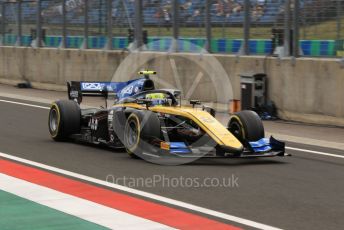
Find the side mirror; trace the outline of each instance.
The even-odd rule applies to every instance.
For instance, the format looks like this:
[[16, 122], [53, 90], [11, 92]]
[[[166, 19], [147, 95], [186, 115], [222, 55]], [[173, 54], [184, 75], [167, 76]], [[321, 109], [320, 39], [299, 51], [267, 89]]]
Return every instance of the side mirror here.
[[199, 105], [202, 103], [198, 100], [190, 100], [190, 103], [194, 109], [195, 105]]
[[214, 117], [216, 116], [216, 112], [215, 109], [212, 108], [208, 106], [203, 106], [202, 109], [204, 111], [206, 111]]

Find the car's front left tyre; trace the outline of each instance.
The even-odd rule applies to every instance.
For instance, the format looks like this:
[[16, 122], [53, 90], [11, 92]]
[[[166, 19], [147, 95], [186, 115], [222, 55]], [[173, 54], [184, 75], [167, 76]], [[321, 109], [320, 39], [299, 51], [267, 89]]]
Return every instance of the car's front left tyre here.
[[48, 123], [49, 131], [52, 138], [57, 141], [62, 141], [67, 139], [70, 135], [79, 133], [81, 124], [81, 111], [79, 105], [75, 101], [69, 100], [61, 100], [53, 103], [50, 109]]
[[248, 142], [250, 142], [257, 141], [265, 137], [264, 127], [262, 121], [256, 112], [247, 110], [245, 110], [236, 113], [232, 115], [231, 116], [228, 123], [228, 130], [239, 140], [244, 144]]
[[130, 157], [135, 158], [139, 158], [138, 156], [140, 151], [141, 133], [141, 124], [139, 116], [135, 113], [131, 113], [127, 118], [124, 130], [124, 145], [127, 152]]

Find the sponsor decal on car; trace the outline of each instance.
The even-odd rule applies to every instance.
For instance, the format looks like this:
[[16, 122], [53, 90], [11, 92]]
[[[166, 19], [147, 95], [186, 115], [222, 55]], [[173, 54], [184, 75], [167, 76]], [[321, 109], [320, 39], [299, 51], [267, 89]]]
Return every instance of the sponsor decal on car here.
[[92, 90], [96, 91], [103, 90], [105, 85], [104, 83], [88, 82], [84, 82], [82, 83], [81, 84], [81, 90]]

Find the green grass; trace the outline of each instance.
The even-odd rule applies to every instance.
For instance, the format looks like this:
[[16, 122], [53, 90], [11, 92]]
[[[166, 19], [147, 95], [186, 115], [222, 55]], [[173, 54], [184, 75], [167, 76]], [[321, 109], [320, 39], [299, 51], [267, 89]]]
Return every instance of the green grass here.
[[[336, 40], [337, 38], [338, 33], [337, 26], [337, 22], [335, 21], [328, 21], [317, 24], [305, 27], [300, 27], [300, 39], [317, 39], [322, 40], [322, 39], [326, 40], [330, 40], [331, 39]], [[339, 39], [344, 39], [344, 17], [342, 20], [341, 18], [340, 34]]]

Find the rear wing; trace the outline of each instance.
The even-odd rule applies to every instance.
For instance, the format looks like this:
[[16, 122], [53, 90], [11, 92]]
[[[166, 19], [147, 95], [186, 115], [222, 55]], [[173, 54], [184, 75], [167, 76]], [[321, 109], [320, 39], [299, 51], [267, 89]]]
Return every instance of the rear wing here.
[[[154, 83], [149, 77], [145, 75], [145, 77], [131, 80], [124, 82], [93, 82], [75, 81], [67, 82], [68, 96], [70, 100], [76, 100], [80, 105], [83, 96], [92, 96], [108, 98], [110, 95], [114, 95], [118, 100], [123, 98], [132, 96], [140, 92], [148, 90], [154, 90], [155, 88]], [[142, 73], [150, 73], [150, 71], [146, 71]]]
[[87, 82], [71, 81], [67, 83], [68, 98], [71, 100], [76, 100], [79, 104], [81, 103], [84, 96], [88, 96], [101, 97], [108, 98], [110, 94], [116, 96], [116, 92], [118, 92], [128, 84], [128, 82]]

